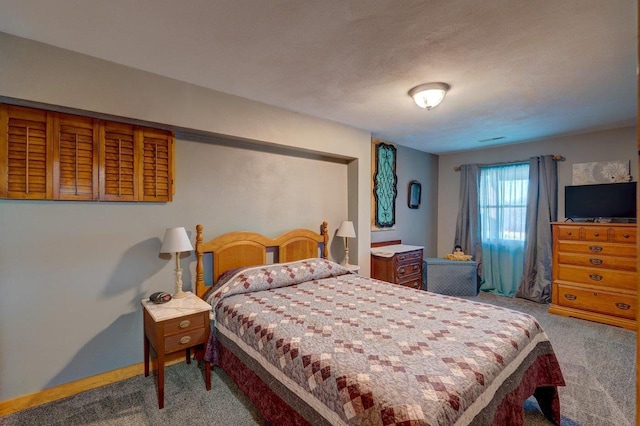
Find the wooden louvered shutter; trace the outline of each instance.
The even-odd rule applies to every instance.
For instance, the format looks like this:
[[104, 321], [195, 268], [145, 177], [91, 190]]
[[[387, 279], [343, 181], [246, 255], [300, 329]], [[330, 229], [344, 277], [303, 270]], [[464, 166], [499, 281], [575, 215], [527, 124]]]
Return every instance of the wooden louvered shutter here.
[[138, 186], [136, 179], [138, 172], [138, 167], [135, 160], [137, 159], [134, 125], [106, 121], [100, 125], [100, 199], [112, 201], [138, 201]]
[[98, 196], [98, 131], [97, 120], [87, 117], [64, 114], [57, 114], [54, 118], [54, 128], [56, 129], [54, 137], [54, 165], [53, 169], [54, 199], [77, 200], [95, 200]]
[[142, 163], [140, 177], [141, 201], [171, 201], [173, 193], [173, 136], [171, 132], [163, 131], [157, 129], [139, 128], [139, 135], [142, 155], [141, 158]]
[[0, 175], [0, 197], [23, 199], [46, 199], [52, 197], [52, 146], [50, 142], [52, 126], [52, 117], [47, 111], [4, 104], [0, 106]]

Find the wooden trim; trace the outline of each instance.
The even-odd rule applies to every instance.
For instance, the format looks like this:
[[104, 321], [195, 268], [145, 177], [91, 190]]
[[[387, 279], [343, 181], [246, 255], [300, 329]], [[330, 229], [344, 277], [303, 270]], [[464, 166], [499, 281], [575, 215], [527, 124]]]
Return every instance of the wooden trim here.
[[[135, 376], [144, 374], [144, 363], [139, 363], [133, 365], [88, 377], [42, 390], [5, 401], [0, 401], [0, 418], [7, 415], [81, 393], [82, 392], [125, 380]], [[184, 361], [185, 352], [181, 351], [170, 354], [166, 356], [165, 366], [176, 364]], [[154, 366], [155, 368], [155, 358], [153, 358]]]
[[373, 242], [371, 244], [371, 248], [380, 247], [391, 245], [396, 245], [401, 244], [401, 240], [389, 240], [391, 241]]

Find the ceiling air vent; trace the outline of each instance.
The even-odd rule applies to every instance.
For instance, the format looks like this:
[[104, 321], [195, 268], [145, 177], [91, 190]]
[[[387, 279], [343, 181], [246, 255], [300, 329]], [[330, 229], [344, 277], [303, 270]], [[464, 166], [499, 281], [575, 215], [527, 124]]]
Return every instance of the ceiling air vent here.
[[484, 139], [479, 140], [478, 142], [482, 143], [487, 142], [491, 142], [503, 139], [505, 139], [505, 136], [499, 136], [501, 137], [497, 137]]

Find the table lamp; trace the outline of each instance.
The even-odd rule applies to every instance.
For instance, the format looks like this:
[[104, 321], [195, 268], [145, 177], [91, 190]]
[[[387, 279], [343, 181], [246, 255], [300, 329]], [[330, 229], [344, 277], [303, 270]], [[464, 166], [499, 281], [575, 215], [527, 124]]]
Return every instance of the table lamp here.
[[175, 271], [175, 294], [173, 294], [173, 298], [184, 298], [188, 294], [182, 291], [182, 270], [180, 266], [179, 256], [181, 252], [188, 252], [194, 249], [193, 248], [189, 240], [188, 236], [184, 227], [178, 227], [174, 228], [166, 228], [160, 253], [175, 253], [176, 268]]
[[342, 221], [340, 226], [336, 234], [336, 236], [344, 238], [345, 252], [345, 256], [343, 264], [345, 266], [349, 265], [349, 257], [348, 238], [355, 238], [356, 236], [354, 226], [351, 221]]

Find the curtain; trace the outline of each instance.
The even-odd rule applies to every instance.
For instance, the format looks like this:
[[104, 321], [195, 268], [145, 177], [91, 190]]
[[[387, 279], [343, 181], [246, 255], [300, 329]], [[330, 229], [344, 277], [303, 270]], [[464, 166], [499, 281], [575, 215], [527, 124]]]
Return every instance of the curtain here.
[[478, 197], [483, 259], [483, 282], [481, 290], [506, 296], [513, 297], [521, 281], [524, 263], [525, 229], [527, 206], [528, 182], [528, 163], [485, 167], [480, 170], [480, 184]]
[[454, 245], [460, 245], [465, 253], [472, 255], [474, 260], [478, 263], [478, 276], [480, 281], [482, 274], [482, 249], [479, 225], [478, 200], [478, 180], [479, 167], [475, 164], [460, 166], [459, 212], [457, 217], [455, 238]]
[[557, 195], [558, 191], [557, 164], [552, 155], [531, 158], [529, 162], [529, 187], [527, 200], [526, 235], [525, 257], [523, 275], [516, 296], [540, 303], [549, 303], [551, 299], [552, 265], [552, 243], [551, 222], [557, 221]]

